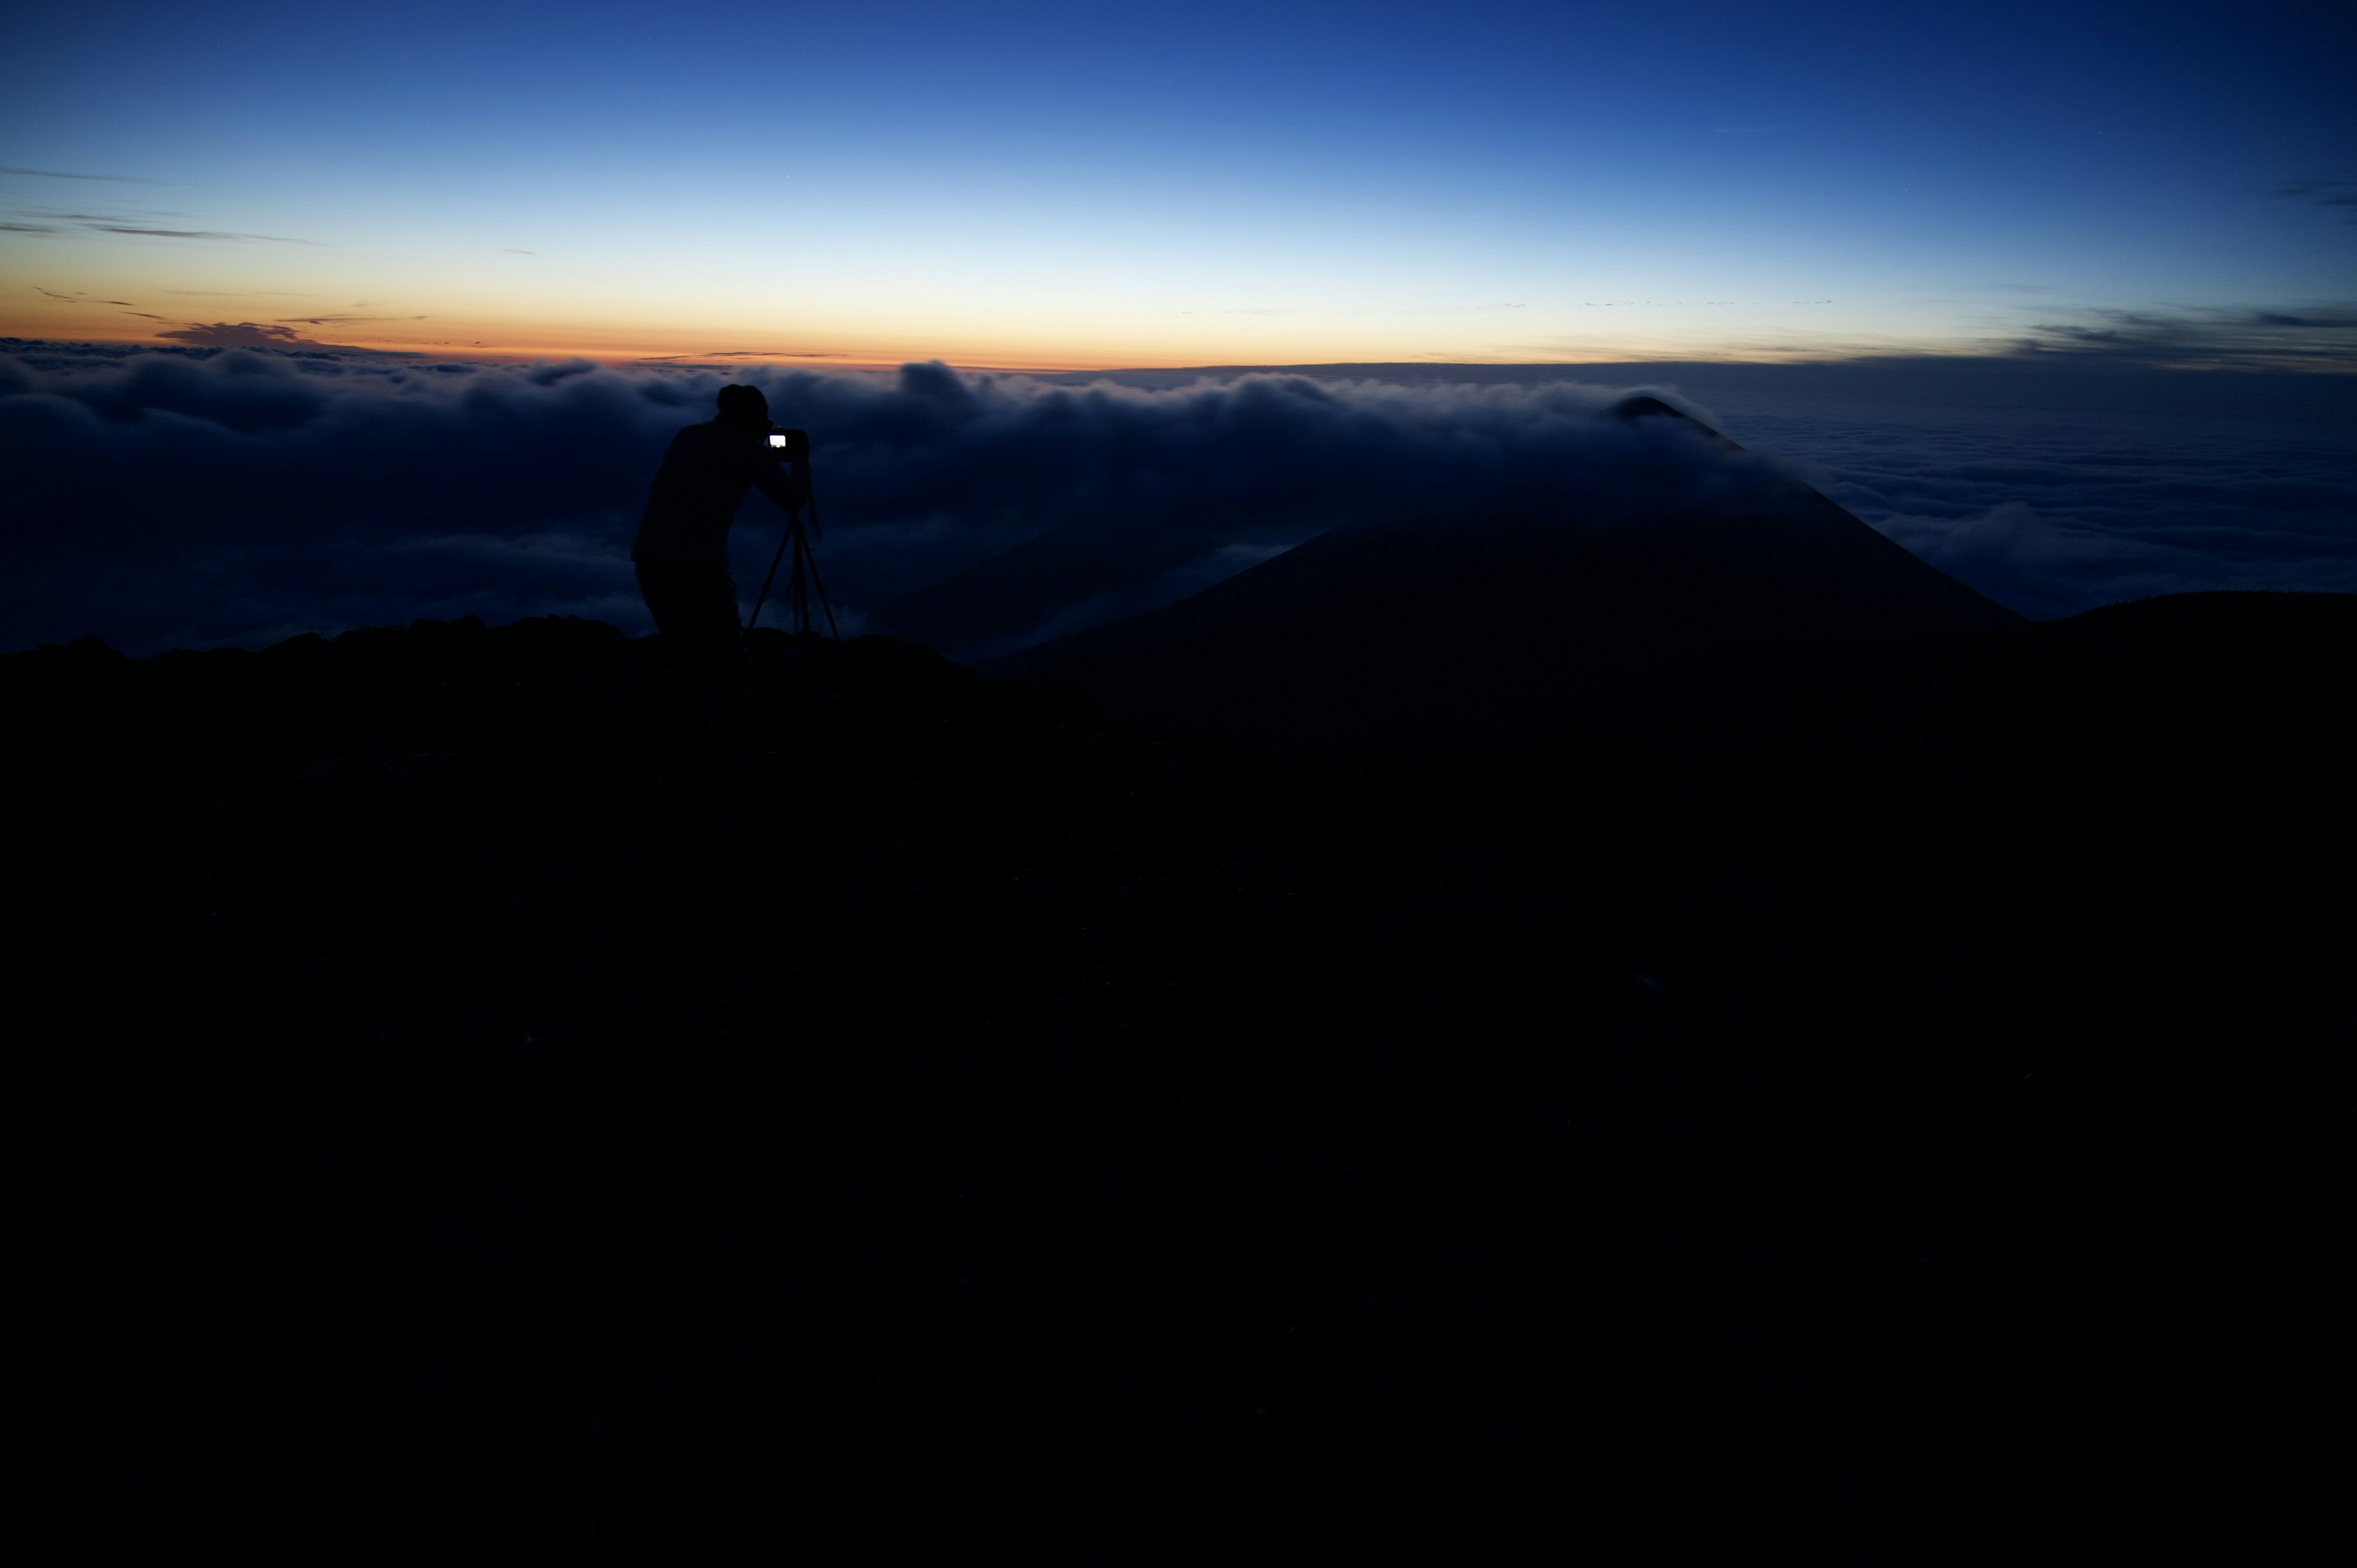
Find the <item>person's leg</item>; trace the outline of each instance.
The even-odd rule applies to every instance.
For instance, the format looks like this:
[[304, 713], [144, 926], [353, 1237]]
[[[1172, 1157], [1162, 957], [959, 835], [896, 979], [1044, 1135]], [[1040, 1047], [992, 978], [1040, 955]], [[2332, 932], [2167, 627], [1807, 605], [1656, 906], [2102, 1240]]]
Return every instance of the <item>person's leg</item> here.
[[724, 755], [732, 755], [741, 744], [746, 693], [745, 653], [733, 580], [725, 567], [668, 563], [640, 563], [636, 570], [641, 593], [663, 639], [666, 659], [681, 692], [684, 714], [699, 740]]
[[711, 633], [703, 649], [709, 661], [707, 678], [709, 729], [716, 753], [723, 757], [738, 757], [744, 749], [748, 689], [746, 644], [733, 577], [726, 569], [717, 570], [705, 590], [708, 596], [705, 618]]

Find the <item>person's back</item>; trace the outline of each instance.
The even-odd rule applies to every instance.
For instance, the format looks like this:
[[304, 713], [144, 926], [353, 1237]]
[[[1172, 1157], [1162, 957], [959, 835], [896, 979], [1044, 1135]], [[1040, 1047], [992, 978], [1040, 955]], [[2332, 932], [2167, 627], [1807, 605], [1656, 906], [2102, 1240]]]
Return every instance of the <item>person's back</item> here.
[[667, 661], [702, 711], [700, 725], [718, 749], [733, 750], [742, 723], [744, 697], [743, 639], [726, 541], [730, 525], [749, 488], [757, 488], [789, 511], [802, 502], [802, 477], [782, 472], [766, 440], [771, 427], [765, 397], [757, 387], [732, 385], [720, 391], [718, 418], [682, 429], [673, 436], [652, 484], [630, 554], [642, 596], [663, 639]]
[[652, 484], [631, 553], [633, 563], [680, 563], [727, 568], [727, 535], [732, 520], [750, 487], [758, 485], [782, 507], [796, 504], [766, 444], [768, 415], [765, 403], [761, 405], [759, 430], [724, 417], [683, 428], [673, 437]]

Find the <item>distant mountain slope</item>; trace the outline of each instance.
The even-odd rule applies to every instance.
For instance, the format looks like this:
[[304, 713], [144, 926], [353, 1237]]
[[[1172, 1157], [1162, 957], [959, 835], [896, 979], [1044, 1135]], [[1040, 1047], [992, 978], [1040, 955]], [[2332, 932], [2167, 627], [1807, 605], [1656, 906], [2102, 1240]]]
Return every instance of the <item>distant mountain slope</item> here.
[[[1182, 602], [980, 665], [985, 675], [1077, 682], [1117, 714], [1163, 722], [1219, 725], [1267, 742], [1350, 746], [1433, 741], [1484, 743], [1562, 732], [1641, 696], [1640, 672], [1689, 664], [1729, 644], [1772, 639], [1884, 639], [2021, 627], [2022, 618], [1921, 561], [1797, 480], [1769, 512], [1740, 517], [1661, 512], [1631, 524], [1586, 530], [1575, 520], [1503, 514], [1436, 530], [1348, 524]], [[1620, 404], [1623, 418], [1685, 418], [1655, 399]]]
[[1168, 598], [1154, 591], [1176, 572], [1217, 552], [1222, 541], [1207, 531], [1182, 530], [1141, 538], [1123, 519], [1052, 529], [964, 571], [870, 613], [868, 626], [877, 633], [931, 645], [954, 657], [1013, 646], [1027, 635], [1036, 638], [1060, 613], [1096, 603], [1102, 620], [1156, 607]]
[[1692, 497], [1775, 494], [1782, 482], [1736, 446], [1658, 399], [1640, 394], [1607, 407], [1586, 393], [1566, 400], [1470, 398], [1454, 413], [1437, 402], [1413, 419], [1381, 402], [1338, 401], [1297, 381], [1237, 402], [1197, 410], [1221, 422], [1215, 431], [1192, 431], [1182, 450], [1141, 454], [1133, 473], [1017, 545], [896, 601], [867, 607], [866, 630], [930, 645], [959, 660], [986, 660], [1160, 607], [1189, 596], [1337, 526], [1435, 518], [1474, 520], [1509, 509], [1594, 528], [1683, 490]]

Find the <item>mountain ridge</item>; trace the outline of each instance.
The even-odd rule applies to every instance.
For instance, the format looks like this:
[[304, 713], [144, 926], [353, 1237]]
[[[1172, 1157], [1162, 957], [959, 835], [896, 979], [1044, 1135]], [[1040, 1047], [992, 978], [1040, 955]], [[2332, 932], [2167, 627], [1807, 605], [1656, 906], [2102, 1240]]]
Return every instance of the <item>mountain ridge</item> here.
[[[1265, 743], [1379, 746], [1383, 735], [1451, 733], [1466, 743], [1506, 744], [1575, 729], [1593, 712], [1628, 700], [1621, 687], [1672, 665], [1706, 660], [1718, 648], [1766, 639], [1899, 638], [2021, 627], [2023, 618], [1921, 561], [1795, 478], [1761, 510], [1653, 510], [1602, 526], [1508, 511], [1438, 528], [1346, 523], [1177, 603], [978, 664], [986, 678], [1072, 680], [1114, 711], [1158, 722], [1226, 725]], [[1611, 413], [1628, 422], [1674, 420], [1731, 453], [1742, 449], [1672, 404], [1643, 395], [1623, 401]], [[1417, 650], [1390, 680], [1369, 680], [1362, 660], [1401, 646]]]

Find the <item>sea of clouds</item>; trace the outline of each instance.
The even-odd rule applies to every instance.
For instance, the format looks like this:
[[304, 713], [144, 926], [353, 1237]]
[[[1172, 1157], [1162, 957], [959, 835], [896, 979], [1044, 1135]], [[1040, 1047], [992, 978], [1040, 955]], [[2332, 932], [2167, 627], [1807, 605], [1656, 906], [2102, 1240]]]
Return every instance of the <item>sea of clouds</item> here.
[[2252, 419], [2222, 412], [2207, 417], [2081, 410], [2062, 414], [1896, 417], [1864, 412], [1754, 416], [1730, 421], [1749, 443], [1793, 459], [1824, 492], [1918, 555], [2033, 618], [2051, 618], [2127, 598], [2218, 588], [2357, 592], [2357, 448], [2347, 425], [2329, 421]]
[[[726, 370], [610, 370], [582, 361], [524, 367], [416, 364], [233, 350], [213, 354], [22, 354], [0, 362], [0, 458], [15, 477], [0, 608], [11, 645], [95, 633], [125, 650], [268, 641], [299, 631], [474, 614], [495, 623], [531, 614], [580, 614], [646, 629], [626, 554], [650, 478], [672, 434], [709, 414]], [[812, 429], [828, 585], [852, 622], [1043, 533], [1080, 536], [1042, 577], [1050, 597], [1032, 603], [1025, 583], [994, 585], [1004, 602], [974, 628], [995, 650], [1177, 596], [1343, 521], [1465, 519], [1506, 510], [1609, 517], [1664, 502], [1738, 506], [1783, 482], [1770, 463], [1726, 456], [1674, 423], [1598, 420], [1610, 391], [1573, 385], [1408, 388], [1272, 375], [1158, 391], [962, 374], [933, 363], [882, 373], [748, 370], [779, 420]], [[778, 513], [752, 495], [735, 538], [740, 588], [756, 585], [778, 533]]]
[[[438, 618], [575, 614], [647, 630], [626, 555], [648, 481], [672, 432], [708, 414], [717, 387], [739, 377], [765, 386], [776, 418], [813, 431], [828, 585], [854, 625], [893, 625], [893, 606], [1040, 535], [1086, 535], [1101, 581], [1065, 564], [1048, 597], [961, 651], [997, 650], [1179, 596], [1340, 521], [1393, 518], [1449, 526], [1505, 510], [1609, 521], [1664, 499], [1740, 508], [1796, 469], [1907, 547], [2027, 614], [2050, 617], [2140, 594], [2222, 586], [2357, 589], [2357, 457], [2329, 435], [2271, 436], [2261, 424], [2030, 419], [1972, 411], [1934, 417], [1767, 403], [1723, 422], [1760, 456], [1727, 456], [1669, 422], [1598, 420], [1619, 389], [1546, 379], [1475, 385], [1261, 373], [1148, 387], [976, 375], [923, 364], [888, 372], [709, 368], [610, 369], [578, 361], [514, 368], [254, 351], [129, 353], [20, 343], [0, 358], [0, 457], [9, 479], [0, 550], [0, 650], [94, 634], [134, 654], [176, 646], [263, 645], [296, 632]], [[738, 580], [748, 599], [775, 539], [775, 510], [755, 496], [737, 529]]]

